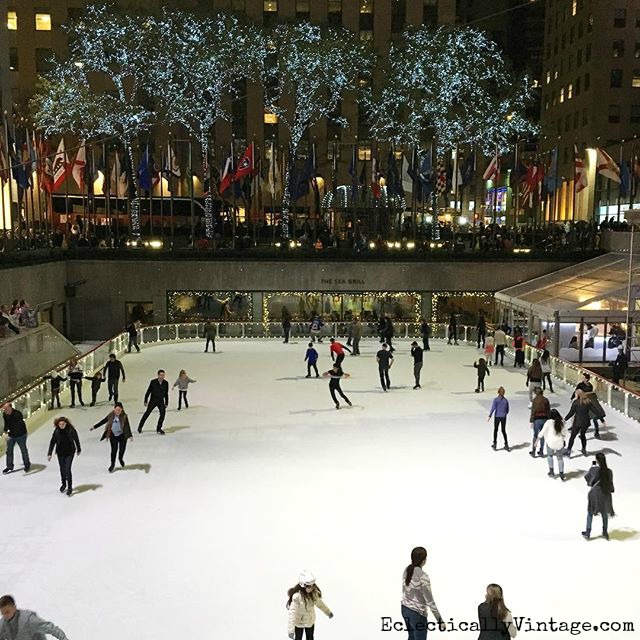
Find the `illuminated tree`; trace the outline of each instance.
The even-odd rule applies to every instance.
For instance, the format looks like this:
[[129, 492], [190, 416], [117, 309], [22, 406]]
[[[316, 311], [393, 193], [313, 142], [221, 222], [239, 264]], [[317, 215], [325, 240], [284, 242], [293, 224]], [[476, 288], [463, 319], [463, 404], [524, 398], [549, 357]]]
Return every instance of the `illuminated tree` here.
[[[373, 56], [369, 49], [359, 41], [356, 35], [347, 30], [316, 26], [309, 23], [279, 24], [269, 38], [270, 53], [265, 66], [265, 106], [278, 117], [289, 133], [289, 160], [286, 170], [282, 207], [283, 236], [287, 239], [289, 232], [289, 213], [291, 194], [291, 170], [296, 164], [300, 143], [306, 132], [321, 119], [331, 119], [340, 101], [348, 92], [358, 97], [360, 78], [370, 75]], [[344, 127], [347, 123], [342, 119], [336, 119]]]

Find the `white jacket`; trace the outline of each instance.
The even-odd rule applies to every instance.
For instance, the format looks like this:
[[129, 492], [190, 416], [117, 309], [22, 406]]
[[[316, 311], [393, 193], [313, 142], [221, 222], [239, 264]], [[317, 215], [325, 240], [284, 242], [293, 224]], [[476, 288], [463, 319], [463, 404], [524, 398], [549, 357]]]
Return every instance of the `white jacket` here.
[[302, 594], [299, 592], [294, 594], [291, 604], [289, 605], [288, 628], [288, 633], [293, 634], [296, 628], [311, 628], [315, 623], [315, 608], [316, 606], [328, 616], [332, 613], [322, 600], [317, 594], [312, 598], [304, 598]]
[[495, 331], [494, 335], [495, 345], [498, 346], [505, 346], [506, 344], [506, 339], [507, 341], [506, 335], [504, 331], [500, 329], [499, 329]]
[[544, 438], [546, 446], [550, 449], [557, 451], [564, 448], [564, 444], [567, 434], [567, 430], [564, 424], [560, 434], [556, 434], [554, 423], [554, 419], [549, 419], [544, 424], [539, 434], [539, 439]]

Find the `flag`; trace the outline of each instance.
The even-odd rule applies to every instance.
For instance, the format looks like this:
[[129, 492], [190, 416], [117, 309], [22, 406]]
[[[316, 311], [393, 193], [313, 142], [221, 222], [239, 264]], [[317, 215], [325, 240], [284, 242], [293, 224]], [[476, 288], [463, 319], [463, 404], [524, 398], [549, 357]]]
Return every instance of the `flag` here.
[[413, 192], [413, 180], [410, 174], [411, 168], [406, 156], [402, 155], [402, 183], [403, 191], [411, 193]]
[[578, 194], [588, 186], [588, 182], [586, 170], [585, 165], [583, 159], [579, 157], [577, 145], [574, 145], [575, 163], [574, 181], [575, 189], [575, 193]]
[[54, 188], [53, 159], [52, 160], [51, 150], [48, 141], [44, 140], [40, 136], [39, 149], [39, 154], [38, 181], [41, 189], [48, 193], [52, 193]]
[[637, 193], [638, 185], [640, 181], [640, 158], [636, 153], [632, 159], [631, 178], [631, 196], [635, 199]]
[[173, 181], [181, 179], [181, 169], [178, 163], [176, 155], [170, 141], [169, 140], [167, 147], [167, 153], [165, 157], [165, 165], [163, 168], [163, 173], [164, 173], [168, 183], [168, 191], [171, 193], [177, 190], [177, 186]]
[[431, 151], [428, 151], [422, 158], [418, 174], [421, 183], [422, 191], [425, 195], [429, 195], [433, 190], [433, 172]]
[[371, 186], [371, 191], [374, 198], [376, 199], [380, 198], [381, 193], [380, 184], [380, 174], [378, 168], [378, 164], [376, 156], [372, 156]]
[[526, 166], [526, 173], [521, 183], [520, 196], [523, 206], [532, 206], [532, 200], [536, 182], [537, 166], [532, 163]]
[[6, 150], [4, 139], [2, 134], [0, 131], [0, 185], [9, 179], [9, 162]]
[[437, 160], [436, 172], [435, 179], [436, 195], [441, 195], [446, 192], [447, 184], [447, 173], [443, 158], [439, 157]]
[[274, 197], [281, 192], [282, 188], [280, 177], [280, 171], [278, 163], [277, 152], [273, 143], [271, 143], [271, 153], [268, 176], [268, 192]]
[[626, 197], [629, 195], [631, 187], [631, 170], [630, 165], [627, 161], [623, 161], [620, 168], [621, 169], [620, 180], [620, 189], [619, 187], [621, 197]]
[[528, 167], [520, 161], [514, 163], [514, 167], [511, 172], [509, 178], [510, 188], [514, 191], [519, 188], [519, 184], [526, 179]]
[[619, 183], [621, 182], [620, 169], [613, 159], [601, 148], [596, 148], [596, 172], [615, 182]]
[[233, 176], [233, 181], [239, 181], [249, 176], [253, 175], [255, 167], [254, 162], [254, 143], [252, 142], [246, 149], [238, 162], [236, 170]]
[[552, 152], [549, 166], [546, 175], [544, 183], [546, 188], [547, 192], [552, 193], [556, 191], [557, 185], [557, 176], [558, 172], [557, 168], [558, 164], [558, 148], [556, 147]]
[[149, 146], [147, 143], [145, 151], [141, 156], [137, 174], [140, 188], [145, 191], [151, 191], [153, 187], [152, 175], [151, 171], [149, 150]]
[[498, 183], [500, 171], [500, 160], [497, 150], [495, 154], [486, 169], [483, 175], [483, 180], [487, 181], [491, 180]]
[[111, 175], [111, 193], [117, 197], [123, 199], [127, 197], [128, 187], [128, 178], [126, 169], [126, 165], [121, 164], [119, 153], [116, 150]]
[[461, 170], [461, 186], [463, 189], [470, 185], [473, 181], [476, 167], [475, 162], [476, 155], [475, 154], [475, 150], [472, 150], [465, 160]]
[[459, 189], [463, 183], [462, 169], [462, 165], [460, 161], [460, 152], [457, 150], [455, 154], [453, 166], [452, 181], [452, 190], [455, 195], [456, 199], [457, 199]]
[[219, 192], [221, 196], [229, 189], [233, 182], [234, 168], [233, 146], [231, 144], [230, 153], [224, 162], [219, 185]]
[[73, 178], [81, 192], [84, 192], [85, 180], [86, 152], [85, 140], [83, 138], [77, 152], [76, 157], [73, 163], [71, 171]]
[[403, 197], [404, 195], [401, 178], [399, 174], [395, 153], [393, 149], [390, 149], [388, 158], [387, 177], [387, 197]]
[[61, 138], [56, 155], [54, 156], [52, 169], [53, 177], [53, 190], [56, 192], [66, 179], [69, 164], [67, 155], [65, 149], [64, 138]]
[[352, 155], [351, 160], [348, 171], [351, 176], [352, 180], [351, 199], [352, 204], [355, 202], [357, 194], [358, 187], [357, 164], [357, 146], [354, 144], [352, 147]]

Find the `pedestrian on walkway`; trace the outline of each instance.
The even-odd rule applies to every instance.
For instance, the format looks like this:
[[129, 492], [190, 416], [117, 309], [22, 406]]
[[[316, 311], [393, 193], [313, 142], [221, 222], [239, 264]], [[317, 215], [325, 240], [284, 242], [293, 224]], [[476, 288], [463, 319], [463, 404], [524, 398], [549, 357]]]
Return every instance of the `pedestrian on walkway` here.
[[376, 353], [376, 360], [378, 364], [379, 374], [381, 384], [383, 391], [387, 392], [391, 385], [390, 384], [389, 370], [393, 364], [394, 359], [392, 353], [389, 351], [387, 343], [383, 343], [380, 350]]
[[588, 495], [588, 510], [587, 514], [586, 529], [581, 533], [585, 539], [589, 539], [591, 534], [593, 518], [594, 515], [601, 515], [602, 519], [602, 537], [609, 541], [608, 526], [609, 517], [614, 517], [615, 514], [612, 503], [612, 495], [614, 492], [613, 473], [607, 464], [605, 454], [598, 452], [595, 457], [596, 458], [590, 470], [585, 474], [585, 480], [590, 489]]
[[40, 618], [35, 612], [24, 609], [18, 609], [14, 598], [9, 595], [0, 596], [0, 614], [2, 618], [0, 622], [0, 640], [44, 640], [45, 636], [49, 635], [59, 640], [69, 640], [64, 632], [54, 624]]
[[109, 473], [113, 472], [115, 467], [115, 461], [117, 456], [122, 467], [125, 466], [124, 456], [126, 451], [127, 445], [133, 438], [128, 417], [124, 410], [122, 403], [117, 402], [111, 412], [102, 420], [95, 425], [89, 430], [93, 431], [103, 425], [106, 425], [105, 429], [100, 441], [109, 440], [111, 451]]
[[140, 353], [140, 348], [138, 344], [138, 333], [139, 323], [136, 321], [131, 321], [125, 329], [129, 336], [127, 352], [131, 354], [132, 347], [135, 347], [136, 351]]
[[97, 399], [97, 395], [99, 391], [102, 384], [107, 381], [104, 379], [101, 371], [97, 371], [93, 376], [85, 376], [85, 379], [90, 380], [91, 382], [92, 399], [90, 405], [91, 407], [95, 406]]
[[122, 364], [116, 357], [115, 353], [111, 353], [107, 362], [103, 370], [103, 377], [107, 377], [107, 387], [109, 395], [108, 401], [111, 402], [112, 400], [117, 403], [118, 399], [119, 391], [118, 391], [120, 375], [122, 374], [122, 378], [123, 384], [126, 380], [125, 372]]
[[54, 420], [54, 431], [51, 438], [48, 451], [48, 459], [50, 462], [54, 449], [58, 459], [62, 484], [60, 488], [61, 493], [66, 492], [67, 496], [71, 496], [73, 491], [72, 484], [72, 465], [75, 454], [81, 455], [81, 448], [79, 438], [76, 430], [69, 420], [65, 417], [59, 417]]
[[544, 350], [544, 351], [540, 359], [540, 363], [541, 369], [543, 376], [542, 381], [542, 385], [543, 391], [546, 390], [546, 383], [548, 383], [550, 392], [554, 394], [551, 373], [551, 367], [550, 354], [548, 350]]
[[508, 637], [513, 638], [517, 637], [517, 629], [511, 612], [505, 605], [502, 588], [497, 584], [488, 584], [486, 591], [485, 601], [478, 606], [478, 617], [480, 630], [480, 634], [477, 640], [504, 640]]
[[359, 356], [360, 352], [359, 345], [361, 340], [362, 334], [362, 324], [360, 318], [356, 316], [353, 321], [351, 327], [352, 349], [351, 356]]
[[485, 384], [484, 383], [485, 377], [490, 375], [490, 371], [484, 358], [479, 358], [479, 360], [473, 364], [474, 367], [477, 371], [477, 386], [475, 390], [476, 393], [484, 392], [485, 388]]
[[204, 352], [207, 353], [209, 349], [210, 342], [212, 346], [212, 352], [215, 353], [216, 351], [216, 347], [215, 340], [217, 336], [217, 332], [216, 327], [211, 321], [207, 321], [204, 326], [204, 336], [206, 340], [205, 348]]
[[421, 372], [423, 365], [423, 350], [415, 340], [411, 344], [411, 355], [413, 358], [413, 372], [415, 381], [414, 390], [421, 388], [420, 380], [421, 376]]
[[314, 347], [314, 343], [310, 342], [306, 351], [305, 358], [304, 360], [307, 362], [307, 373], [306, 378], [311, 378], [311, 369], [313, 368], [315, 372], [315, 377], [318, 378], [319, 374], [317, 366], [318, 355], [319, 355], [317, 351]]
[[182, 410], [181, 409], [182, 403], [184, 400], [185, 408], [189, 407], [187, 396], [187, 393], [189, 384], [195, 383], [198, 381], [190, 378], [184, 369], [179, 372], [179, 375], [175, 382], [173, 386], [174, 390], [178, 386], [179, 397], [178, 402], [178, 411]]
[[509, 413], [509, 403], [505, 396], [505, 390], [502, 386], [498, 388], [496, 398], [494, 398], [487, 421], [490, 421], [493, 416], [494, 420], [493, 439], [492, 449], [496, 451], [498, 429], [500, 426], [504, 442], [504, 448], [508, 453], [510, 450], [506, 430], [507, 417]]
[[332, 337], [330, 340], [330, 353], [332, 359], [340, 368], [345, 357], [345, 350], [351, 353], [351, 349], [337, 341]]
[[542, 388], [542, 378], [543, 376], [539, 358], [534, 358], [527, 372], [526, 385], [528, 386], [529, 396], [529, 404], [532, 404], [536, 388]]
[[82, 397], [82, 382], [84, 375], [82, 368], [74, 358], [71, 362], [67, 372], [67, 376], [70, 382], [71, 400], [71, 408], [75, 408], [76, 393], [81, 406], [85, 406]]
[[331, 619], [333, 614], [322, 600], [322, 593], [316, 583], [316, 579], [310, 571], [304, 571], [299, 577], [298, 584], [288, 590], [288, 599], [287, 603], [288, 615], [288, 637], [292, 640], [302, 640], [304, 635], [307, 640], [314, 640], [314, 633], [316, 617], [315, 608], [317, 607]]
[[49, 407], [50, 411], [54, 409], [54, 404], [58, 403], [57, 404], [57, 408], [61, 408], [60, 398], [61, 384], [62, 382], [68, 379], [61, 376], [60, 372], [53, 372], [49, 375], [44, 377], [45, 381], [46, 379], [50, 380], [51, 400]]
[[323, 372], [323, 377], [330, 377], [329, 388], [331, 397], [334, 402], [336, 409], [340, 409], [340, 405], [335, 393], [345, 400], [348, 405], [352, 407], [352, 404], [348, 398], [341, 389], [340, 382], [342, 378], [349, 378], [350, 374], [345, 373], [335, 362], [332, 369], [324, 373]]
[[28, 436], [27, 427], [21, 412], [13, 408], [12, 403], [6, 403], [2, 406], [4, 426], [3, 427], [3, 438], [7, 441], [6, 460], [6, 467], [3, 471], [4, 475], [12, 472], [14, 468], [14, 448], [16, 443], [20, 449], [25, 472], [29, 472], [31, 465], [27, 445], [27, 440]]
[[534, 393], [534, 397], [530, 407], [530, 425], [533, 431], [532, 442], [532, 449], [529, 454], [534, 458], [536, 455], [536, 442], [540, 441], [540, 448], [537, 456], [542, 457], [545, 443], [543, 438], [538, 437], [545, 423], [549, 418], [551, 409], [549, 401], [544, 395], [541, 387], [536, 387]]
[[430, 351], [430, 346], [429, 342], [432, 332], [430, 324], [423, 318], [420, 325], [420, 331], [423, 343], [423, 351]]
[[156, 430], [157, 434], [166, 435], [162, 428], [168, 403], [169, 384], [165, 379], [165, 370], [159, 369], [156, 378], [150, 381], [144, 397], [144, 404], [146, 409], [140, 421], [138, 428], [138, 433], [142, 433], [143, 427], [147, 419], [153, 410], [157, 408], [159, 412], [159, 416]]
[[538, 442], [546, 444], [546, 453], [549, 470], [548, 477], [555, 477], [553, 459], [557, 457], [559, 475], [561, 480], [565, 481], [564, 468], [564, 450], [567, 434], [567, 430], [564, 421], [559, 412], [555, 409], [551, 409], [548, 420], [546, 420], [533, 445], [535, 451]]

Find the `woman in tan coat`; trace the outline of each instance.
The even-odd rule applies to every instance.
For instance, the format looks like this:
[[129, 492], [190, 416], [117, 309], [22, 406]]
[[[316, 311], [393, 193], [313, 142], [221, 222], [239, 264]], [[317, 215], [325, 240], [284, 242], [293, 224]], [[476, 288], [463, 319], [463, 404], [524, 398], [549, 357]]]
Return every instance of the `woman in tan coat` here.
[[111, 455], [109, 473], [113, 472], [115, 466], [116, 454], [118, 456], [121, 466], [125, 467], [124, 456], [128, 442], [132, 440], [132, 433], [127, 415], [124, 411], [122, 403], [119, 402], [115, 404], [113, 411], [108, 414], [104, 419], [91, 428], [92, 431], [105, 424], [106, 426], [100, 441], [108, 439], [111, 446]]

